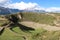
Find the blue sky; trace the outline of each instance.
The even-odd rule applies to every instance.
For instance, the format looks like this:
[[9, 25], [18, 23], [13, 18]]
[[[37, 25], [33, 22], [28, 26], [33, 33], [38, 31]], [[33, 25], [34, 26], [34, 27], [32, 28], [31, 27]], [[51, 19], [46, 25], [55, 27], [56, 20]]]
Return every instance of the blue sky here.
[[[32, 10], [44, 10], [49, 12], [54, 11], [60, 11], [60, 0], [0, 0], [0, 6], [6, 7], [14, 9], [25, 10], [27, 9]], [[3, 4], [5, 5], [2, 5]]]
[[29, 2], [33, 2], [38, 4], [43, 7], [47, 8], [48, 7], [60, 7], [60, 0], [12, 0], [13, 3], [17, 2], [21, 2], [22, 1], [28, 3]]

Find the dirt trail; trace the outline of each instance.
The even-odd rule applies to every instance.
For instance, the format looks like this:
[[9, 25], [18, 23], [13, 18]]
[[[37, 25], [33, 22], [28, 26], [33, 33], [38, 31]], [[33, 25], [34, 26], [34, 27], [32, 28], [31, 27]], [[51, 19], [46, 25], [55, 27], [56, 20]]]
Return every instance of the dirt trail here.
[[0, 27], [0, 31], [4, 30], [3, 29], [3, 27]]
[[31, 27], [36, 29], [37, 28], [42, 28], [49, 31], [56, 31], [60, 30], [60, 27], [52, 26], [45, 24], [41, 24], [33, 22], [25, 21], [24, 21], [20, 23], [26, 26]]

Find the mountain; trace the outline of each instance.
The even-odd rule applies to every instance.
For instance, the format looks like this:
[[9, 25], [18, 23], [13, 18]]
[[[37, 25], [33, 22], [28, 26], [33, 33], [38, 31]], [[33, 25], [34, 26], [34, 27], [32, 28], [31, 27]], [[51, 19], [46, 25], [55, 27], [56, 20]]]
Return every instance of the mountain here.
[[12, 14], [19, 12], [44, 12], [45, 13], [47, 11], [43, 10], [38, 10], [34, 9], [36, 10], [31, 9], [21, 10], [17, 9], [13, 9], [2, 7], [0, 5], [0, 15], [5, 15], [10, 14], [14, 13]]
[[24, 9], [24, 11], [29, 12], [47, 12], [44, 10], [35, 9], [31, 8], [27, 8], [29, 9]]
[[43, 10], [28, 10], [30, 9], [26, 10], [21, 10], [15, 9], [5, 8], [0, 6], [0, 15], [5, 15], [14, 13], [21, 12], [46, 12]]
[[11, 14], [12, 13], [22, 12], [24, 10], [13, 9], [9, 9]]
[[25, 12], [42, 12], [42, 13], [47, 11], [43, 10], [22, 10]]
[[[19, 12], [35, 12], [46, 13], [46, 11], [45, 10], [41, 10], [37, 9], [38, 10], [34, 9], [28, 9], [30, 8], [22, 10], [17, 9], [13, 9], [2, 7], [0, 5], [0, 15], [2, 15], [13, 14]], [[55, 11], [52, 13], [58, 13], [59, 12], [60, 14], [60, 11]]]
[[10, 14], [10, 13], [8, 9], [3, 7], [0, 7], [0, 15]]
[[0, 15], [5, 15], [14, 13], [21, 12], [23, 11], [21, 10], [15, 9], [5, 8], [0, 6]]

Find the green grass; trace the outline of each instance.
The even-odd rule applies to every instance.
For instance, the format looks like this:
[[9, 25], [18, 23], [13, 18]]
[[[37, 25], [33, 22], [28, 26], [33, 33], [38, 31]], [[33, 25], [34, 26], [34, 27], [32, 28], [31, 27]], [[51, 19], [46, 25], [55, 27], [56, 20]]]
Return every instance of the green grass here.
[[26, 21], [30, 21], [37, 22], [42, 24], [46, 24], [53, 25], [53, 21], [55, 20], [55, 17], [48, 15], [47, 15], [43, 13], [35, 13], [27, 12], [23, 12], [25, 13], [21, 13], [23, 14], [23, 18], [25, 19], [22, 20]]
[[[18, 28], [20, 27], [16, 27], [12, 29], [14, 30], [12, 31], [8, 28], [5, 29], [2, 35], [0, 35], [0, 40], [26, 40], [24, 39], [31, 40], [60, 40], [60, 31], [48, 31], [41, 28], [35, 29], [35, 31], [23, 31], [20, 29]], [[23, 17], [24, 18], [23, 21], [31, 21], [38, 22], [44, 24], [48, 24], [53, 25], [53, 21], [55, 20], [55, 17], [43, 14], [35, 13], [30, 13], [32, 12], [28, 13], [22, 13], [24, 14]], [[0, 26], [2, 24], [2, 20], [0, 23], [1, 23]], [[59, 14], [58, 13], [58, 15], [59, 15]]]
[[0, 20], [0, 27], [3, 27], [1, 25], [6, 24], [4, 23], [8, 23], [8, 21], [2, 21]]
[[24, 40], [24, 36], [27, 40], [60, 40], [60, 31], [48, 31], [41, 28], [35, 29], [35, 31], [24, 32], [17, 27], [16, 27], [12, 29], [14, 30], [14, 32], [7, 28], [5, 30], [1, 36], [0, 34], [0, 40]]
[[17, 35], [10, 30], [9, 29], [5, 29], [5, 30], [1, 36], [0, 34], [0, 40], [23, 40], [23, 38], [21, 36]]
[[0, 26], [6, 22], [4, 21], [0, 21]]

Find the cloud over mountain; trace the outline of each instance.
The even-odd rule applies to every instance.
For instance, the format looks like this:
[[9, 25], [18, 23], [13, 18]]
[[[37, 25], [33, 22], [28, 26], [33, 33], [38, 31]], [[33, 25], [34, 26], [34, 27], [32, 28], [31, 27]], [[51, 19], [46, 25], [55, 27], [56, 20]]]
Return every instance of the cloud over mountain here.
[[9, 0], [0, 0], [0, 3], [5, 3]]
[[[14, 3], [9, 3], [13, 0], [0, 0], [0, 5], [6, 7], [7, 8], [17, 9], [22, 10], [44, 10], [48, 12], [60, 11], [60, 7], [52, 7], [46, 8], [42, 7], [38, 4], [37, 3], [29, 2], [28, 3], [24, 2], [23, 1]], [[4, 5], [2, 5], [2, 4], [3, 4]]]
[[46, 11], [51, 12], [60, 11], [60, 7], [49, 7], [51, 8], [47, 8]]
[[16, 9], [24, 10], [25, 9], [39, 9], [37, 10], [42, 9], [44, 8], [40, 8], [40, 7], [37, 3], [33, 3], [29, 2], [30, 3], [26, 3], [22, 1], [18, 3], [13, 3], [6, 6], [5, 7]]

